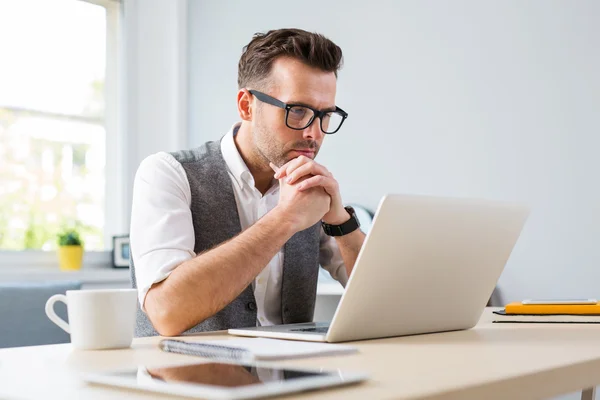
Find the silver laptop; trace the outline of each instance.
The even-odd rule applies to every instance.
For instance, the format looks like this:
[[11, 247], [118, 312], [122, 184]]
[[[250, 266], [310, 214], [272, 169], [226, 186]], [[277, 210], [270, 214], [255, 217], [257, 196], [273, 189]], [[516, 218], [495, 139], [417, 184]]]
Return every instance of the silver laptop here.
[[477, 323], [521, 232], [529, 213], [528, 208], [518, 204], [482, 200], [404, 195], [386, 195], [380, 203], [371, 227], [331, 323], [310, 323], [231, 329], [227, 332], [234, 335], [326, 342], [338, 342], [436, 332], [469, 329]]

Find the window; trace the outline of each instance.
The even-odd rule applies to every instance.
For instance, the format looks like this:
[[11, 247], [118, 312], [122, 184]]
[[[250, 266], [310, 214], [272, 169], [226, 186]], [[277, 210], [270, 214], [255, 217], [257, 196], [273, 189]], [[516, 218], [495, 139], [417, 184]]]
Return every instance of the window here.
[[116, 49], [118, 2], [111, 0], [16, 0], [0, 2], [0, 121], [0, 250], [53, 250], [56, 246], [56, 234], [64, 227], [78, 227], [84, 240], [86, 250], [103, 250], [112, 246], [106, 238], [107, 205], [105, 189], [111, 178], [106, 174], [107, 138], [116, 133]]

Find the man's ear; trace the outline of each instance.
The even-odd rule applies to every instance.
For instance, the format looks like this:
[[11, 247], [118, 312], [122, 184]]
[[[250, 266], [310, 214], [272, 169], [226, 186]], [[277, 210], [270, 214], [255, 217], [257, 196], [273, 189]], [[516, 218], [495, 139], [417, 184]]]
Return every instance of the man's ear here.
[[238, 113], [242, 121], [251, 121], [253, 117], [253, 113], [254, 109], [253, 106], [253, 102], [254, 96], [246, 89], [239, 89], [237, 96], [237, 101]]

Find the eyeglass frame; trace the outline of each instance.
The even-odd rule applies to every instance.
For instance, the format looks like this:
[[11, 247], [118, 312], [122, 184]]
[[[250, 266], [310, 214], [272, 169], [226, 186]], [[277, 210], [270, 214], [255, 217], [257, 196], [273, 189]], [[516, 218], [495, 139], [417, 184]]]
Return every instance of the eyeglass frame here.
[[[287, 127], [294, 130], [304, 130], [311, 126], [317, 117], [320, 119], [320, 128], [323, 133], [329, 135], [337, 133], [345, 121], [349, 114], [335, 105], [335, 110], [321, 111], [307, 105], [291, 103], [292, 104], [285, 103], [271, 96], [257, 90], [247, 90], [260, 101], [277, 107], [286, 110], [285, 121]], [[305, 127], [301, 128], [297, 128], [291, 127], [288, 123], [289, 110], [294, 107], [302, 107], [310, 109], [313, 113], [311, 119]], [[332, 132], [325, 132], [322, 125], [323, 121], [323, 116], [333, 112], [337, 112], [342, 116], [342, 120], [336, 130]]]

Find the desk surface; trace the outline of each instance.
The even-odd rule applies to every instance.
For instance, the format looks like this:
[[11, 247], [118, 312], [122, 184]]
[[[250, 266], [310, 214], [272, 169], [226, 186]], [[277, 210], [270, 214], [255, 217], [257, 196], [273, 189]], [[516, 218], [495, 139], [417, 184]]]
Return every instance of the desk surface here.
[[[422, 399], [505, 399], [544, 398], [595, 386], [600, 382], [600, 325], [496, 324], [491, 323], [491, 310], [487, 309], [476, 327], [472, 330], [355, 342], [360, 352], [350, 355], [285, 361], [281, 364], [292, 366], [342, 368], [348, 370], [367, 371], [371, 376], [371, 380], [362, 384], [285, 398], [306, 398], [310, 396], [322, 399], [346, 398], [353, 399], [377, 398]], [[0, 349], [0, 398], [45, 398], [51, 394], [52, 398], [71, 399], [110, 399], [126, 394], [128, 399], [170, 398], [174, 397], [86, 384], [78, 379], [77, 372], [136, 366], [142, 364], [194, 362], [194, 357], [161, 352], [156, 346], [160, 337], [135, 339], [131, 349], [103, 351], [73, 351], [70, 344], [4, 349]], [[213, 333], [195, 336], [202, 339], [227, 338], [226, 334]]]

